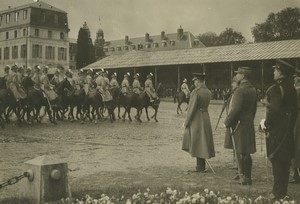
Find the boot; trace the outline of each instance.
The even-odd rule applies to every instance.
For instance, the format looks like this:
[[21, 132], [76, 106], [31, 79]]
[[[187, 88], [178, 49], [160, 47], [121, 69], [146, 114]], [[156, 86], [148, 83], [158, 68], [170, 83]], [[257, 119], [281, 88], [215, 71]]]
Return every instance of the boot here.
[[205, 159], [199, 158], [197, 158], [196, 165], [197, 163], [196, 167], [196, 171], [201, 172], [205, 172]]
[[244, 175], [243, 179], [241, 183], [243, 185], [252, 185], [251, 173], [252, 171], [252, 159], [250, 155], [248, 155], [243, 158], [244, 171]]

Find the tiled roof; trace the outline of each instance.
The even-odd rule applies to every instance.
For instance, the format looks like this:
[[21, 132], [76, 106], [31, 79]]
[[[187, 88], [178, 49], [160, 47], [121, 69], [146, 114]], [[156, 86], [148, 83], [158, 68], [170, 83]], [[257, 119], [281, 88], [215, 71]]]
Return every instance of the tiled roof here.
[[185, 64], [193, 64], [210, 63], [227, 62], [274, 59], [281, 58], [300, 58], [300, 40], [288, 40], [284, 41], [268, 42], [260, 43], [246, 44], [223, 46], [199, 48], [179, 50], [150, 52], [140, 51], [133, 51], [120, 55], [112, 55], [104, 58], [92, 64], [88, 65], [85, 69], [91, 68], [96, 69], [105, 68], [103, 69], [118, 68], [126, 68], [150, 66], [176, 65]]
[[39, 8], [43, 9], [50, 10], [62, 13], [66, 13], [66, 12], [62, 10], [52, 6], [44, 2], [40, 1], [36, 2], [31, 3], [16, 7], [12, 7], [12, 8], [0, 11], [0, 14], [10, 12], [17, 10], [19, 10], [27, 8]]

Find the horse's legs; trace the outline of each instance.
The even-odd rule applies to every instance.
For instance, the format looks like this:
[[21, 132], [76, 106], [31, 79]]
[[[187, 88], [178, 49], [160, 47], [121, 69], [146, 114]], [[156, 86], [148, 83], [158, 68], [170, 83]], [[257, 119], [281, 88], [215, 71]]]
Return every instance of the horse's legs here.
[[150, 120], [148, 113], [148, 107], [145, 107], [146, 116], [148, 120], [149, 122]]
[[132, 121], [131, 114], [130, 116], [131, 108], [132, 107], [128, 107], [127, 114], [128, 112], [128, 118], [130, 122]]

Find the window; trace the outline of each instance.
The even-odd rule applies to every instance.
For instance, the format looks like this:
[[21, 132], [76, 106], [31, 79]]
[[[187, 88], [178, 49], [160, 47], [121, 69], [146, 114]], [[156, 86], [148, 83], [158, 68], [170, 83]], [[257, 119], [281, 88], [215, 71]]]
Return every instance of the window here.
[[17, 59], [18, 57], [18, 46], [13, 46], [12, 49], [12, 59]]
[[108, 52], [108, 48], [106, 47], [102, 48], [104, 49], [104, 52]]
[[42, 45], [33, 44], [32, 55], [33, 58], [42, 58]]
[[48, 38], [51, 39], [52, 37], [52, 31], [48, 31]]
[[161, 45], [162, 47], [166, 47], [167, 45], [167, 43], [164, 39], [162, 42], [161, 40]]
[[26, 44], [22, 44], [24, 45], [21, 45], [21, 58], [26, 58], [27, 56], [27, 48]]
[[175, 45], [175, 41], [173, 40], [172, 40], [168, 43], [170, 43], [170, 45], [174, 46]]
[[14, 32], [14, 38], [17, 38], [18, 32], [16, 29]]
[[154, 47], [158, 47], [158, 42], [154, 42]]
[[0, 27], [2, 25], [3, 17], [1, 14], [0, 19]]
[[46, 13], [44, 12], [41, 13], [42, 22], [46, 22]]
[[138, 44], [138, 50], [143, 49], [143, 45], [142, 44]]
[[2, 48], [0, 48], [0, 61], [2, 58]]
[[151, 44], [150, 43], [146, 43], [145, 46], [146, 48], [150, 48], [151, 46]]
[[27, 10], [23, 10], [23, 18], [24, 20], [27, 19]]
[[6, 23], [7, 25], [10, 21], [10, 14], [6, 14]]
[[115, 49], [117, 49], [117, 51], [121, 51], [121, 47], [119, 46]]
[[51, 60], [55, 59], [55, 47], [51, 46], [46, 46], [46, 54], [45, 58], [47, 59], [51, 59]]
[[131, 49], [134, 50], [136, 49], [136, 45], [131, 45]]
[[26, 36], [27, 34], [27, 33], [26, 29], [23, 29], [23, 36]]
[[6, 39], [9, 39], [9, 32], [6, 32]]
[[58, 60], [67, 60], [67, 56], [65, 55], [67, 55], [66, 48], [60, 47], [58, 50]]
[[115, 48], [114, 47], [110, 47], [110, 51], [114, 52], [115, 50]]
[[38, 37], [39, 37], [39, 29], [35, 29], [35, 36]]
[[19, 19], [19, 12], [16, 12], [15, 15], [15, 21], [16, 23]]
[[10, 51], [9, 47], [5, 47], [4, 50], [4, 58], [5, 60], [9, 59], [9, 51]]
[[128, 46], [126, 44], [123, 48], [124, 50], [128, 50]]
[[64, 39], [64, 33], [62, 32], [60, 32], [60, 39]]

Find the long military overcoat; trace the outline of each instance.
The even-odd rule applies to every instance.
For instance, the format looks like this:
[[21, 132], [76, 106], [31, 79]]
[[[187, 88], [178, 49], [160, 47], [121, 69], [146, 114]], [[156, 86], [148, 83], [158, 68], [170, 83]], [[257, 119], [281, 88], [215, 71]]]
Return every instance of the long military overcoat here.
[[289, 161], [294, 155], [294, 136], [293, 132], [296, 119], [297, 115], [297, 98], [296, 91], [293, 85], [289, 82], [287, 78], [283, 78], [276, 81], [276, 83], [269, 88], [266, 93], [266, 118], [265, 125], [269, 136], [267, 140], [267, 154], [270, 159], [274, 158], [278, 160], [285, 161]]
[[183, 138], [183, 143], [182, 150], [189, 152], [192, 157], [196, 157], [201, 158], [208, 159], [215, 156], [215, 152], [214, 145], [212, 130], [209, 113], [208, 112], [208, 108], [210, 101], [211, 93], [204, 84], [199, 87], [193, 90], [190, 97], [190, 101], [184, 126], [186, 127], [185, 134]]
[[255, 153], [256, 151], [255, 131], [254, 124], [254, 118], [256, 113], [257, 105], [257, 98], [256, 91], [252, 84], [247, 80], [243, 79], [240, 83], [238, 88], [235, 91], [232, 97], [231, 101], [230, 110], [226, 119], [224, 123], [226, 127], [234, 131], [234, 139], [236, 146], [236, 150], [238, 154], [246, 154]]

